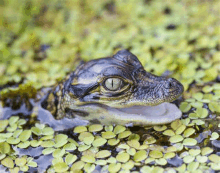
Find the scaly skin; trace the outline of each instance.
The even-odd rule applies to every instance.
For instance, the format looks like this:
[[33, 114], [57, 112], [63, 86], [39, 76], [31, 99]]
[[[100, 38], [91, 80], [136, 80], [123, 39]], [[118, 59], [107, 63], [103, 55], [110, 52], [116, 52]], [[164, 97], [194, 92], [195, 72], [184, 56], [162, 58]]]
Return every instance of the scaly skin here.
[[[89, 61], [89, 62], [82, 64], [73, 72], [69, 75], [67, 80], [63, 83], [58, 85], [49, 95], [46, 102], [44, 102], [44, 106], [53, 113], [57, 120], [66, 117], [73, 118], [77, 116], [85, 118], [89, 116], [93, 109], [89, 110], [81, 109], [82, 105], [95, 104], [99, 107], [107, 106], [113, 108], [124, 108], [137, 105], [148, 106], [153, 106], [158, 105], [164, 102], [171, 102], [177, 99], [183, 92], [183, 85], [178, 81], [176, 79], [157, 76], [145, 71], [143, 67], [136, 56], [126, 50], [121, 50], [112, 57], [103, 58]], [[116, 90], [111, 90], [107, 87], [106, 80], [110, 78], [111, 84], [110, 82], [110, 87], [117, 86], [117, 80], [120, 84]], [[116, 82], [112, 82], [112, 78], [116, 79]], [[105, 112], [100, 110], [100, 114]], [[98, 118], [94, 117], [93, 120]]]

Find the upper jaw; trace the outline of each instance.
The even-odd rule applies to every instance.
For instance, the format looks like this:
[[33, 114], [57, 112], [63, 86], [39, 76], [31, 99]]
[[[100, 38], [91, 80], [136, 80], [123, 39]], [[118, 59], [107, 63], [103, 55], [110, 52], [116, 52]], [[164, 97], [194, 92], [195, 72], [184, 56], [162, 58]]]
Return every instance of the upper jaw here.
[[[184, 90], [184, 88], [182, 84], [177, 80], [172, 78], [168, 78], [160, 77], [155, 76], [155, 82], [148, 83], [150, 82], [141, 83], [141, 86], [136, 86], [140, 88], [141, 89], [136, 90], [137, 92], [135, 95], [138, 99], [140, 102], [144, 102], [147, 104], [145, 105], [150, 105], [152, 106], [160, 104], [164, 102], [171, 102], [179, 98], [182, 94]], [[170, 86], [170, 88], [168, 87], [166, 86]], [[142, 93], [142, 95], [140, 94], [138, 93]], [[166, 84], [168, 83], [169, 85]]]

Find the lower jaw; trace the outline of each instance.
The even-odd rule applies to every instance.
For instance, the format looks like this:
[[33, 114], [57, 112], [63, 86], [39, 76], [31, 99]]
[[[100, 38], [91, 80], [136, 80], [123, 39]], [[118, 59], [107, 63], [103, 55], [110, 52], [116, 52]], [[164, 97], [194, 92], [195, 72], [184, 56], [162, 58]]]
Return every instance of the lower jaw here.
[[181, 117], [182, 113], [174, 104], [170, 103], [162, 103], [156, 106], [132, 106], [134, 107], [120, 109], [121, 112], [125, 113], [126, 119], [132, 120], [134, 126], [135, 125], [153, 125], [166, 124], [171, 122]]
[[171, 103], [163, 103], [156, 106], [134, 106], [126, 108], [113, 108], [108, 106], [102, 105], [90, 104], [82, 106], [84, 110], [90, 110], [89, 116], [87, 117], [82, 117], [82, 119], [86, 119], [91, 122], [95, 121], [93, 120], [98, 120], [100, 124], [109, 125], [118, 124], [123, 125], [127, 125], [144, 126], [153, 125], [166, 124], [171, 122], [181, 117], [182, 113], [181, 112], [177, 107], [177, 106]]

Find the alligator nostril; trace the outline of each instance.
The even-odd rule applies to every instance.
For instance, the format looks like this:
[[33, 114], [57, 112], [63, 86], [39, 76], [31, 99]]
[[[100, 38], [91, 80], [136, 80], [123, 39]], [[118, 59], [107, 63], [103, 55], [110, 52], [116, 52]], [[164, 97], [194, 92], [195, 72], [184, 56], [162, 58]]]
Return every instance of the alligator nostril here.
[[175, 87], [175, 85], [174, 81], [167, 80], [169, 81], [166, 83], [166, 87], [167, 89], [171, 89], [171, 88]]
[[167, 87], [170, 88], [174, 87], [174, 85], [175, 87], [173, 78], [169, 78], [167, 83]]
[[174, 85], [170, 82], [168, 84], [169, 89], [170, 88]]

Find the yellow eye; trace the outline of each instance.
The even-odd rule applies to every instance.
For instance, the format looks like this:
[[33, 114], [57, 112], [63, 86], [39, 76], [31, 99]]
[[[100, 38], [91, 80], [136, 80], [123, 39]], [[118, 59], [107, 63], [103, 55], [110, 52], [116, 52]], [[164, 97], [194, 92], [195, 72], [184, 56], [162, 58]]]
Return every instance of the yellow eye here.
[[122, 80], [118, 78], [108, 78], [105, 82], [105, 86], [108, 90], [115, 91], [121, 88], [122, 84]]

